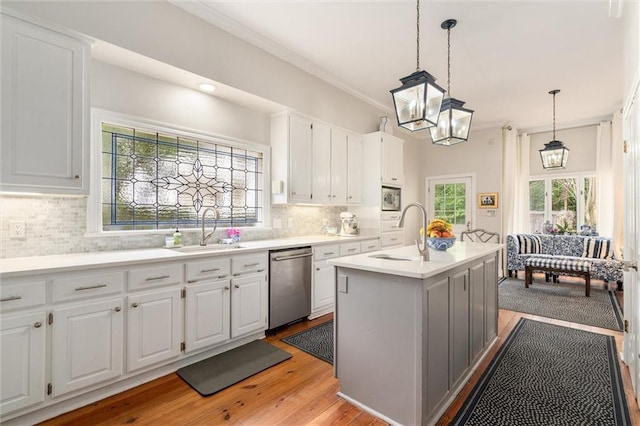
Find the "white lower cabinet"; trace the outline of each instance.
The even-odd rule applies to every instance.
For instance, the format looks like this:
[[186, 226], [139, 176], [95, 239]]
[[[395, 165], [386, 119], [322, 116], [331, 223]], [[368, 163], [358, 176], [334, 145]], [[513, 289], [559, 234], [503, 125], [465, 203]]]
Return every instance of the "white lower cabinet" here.
[[181, 329], [183, 324], [181, 306], [181, 291], [178, 287], [128, 296], [128, 313], [127, 328], [128, 332], [127, 347], [127, 371], [129, 372], [177, 357], [181, 350]]
[[62, 394], [117, 377], [122, 374], [123, 356], [123, 325], [122, 298], [98, 302], [53, 309], [52, 340], [52, 389], [54, 397]]
[[335, 299], [335, 273], [333, 265], [328, 264], [326, 260], [314, 262], [312, 302], [312, 313], [317, 312], [329, 307], [333, 307]]
[[14, 316], [8, 316], [0, 318], [0, 369], [1, 373], [0, 408], [0, 413], [9, 413], [45, 401], [45, 368], [46, 354], [45, 347], [46, 339], [45, 312], [39, 312], [33, 313]]
[[265, 273], [258, 273], [231, 279], [232, 290], [231, 301], [231, 338], [266, 329], [268, 322], [268, 285]]
[[230, 338], [230, 280], [224, 280], [205, 282], [200, 284], [187, 286], [186, 290], [185, 321], [185, 351], [187, 352], [224, 342]]

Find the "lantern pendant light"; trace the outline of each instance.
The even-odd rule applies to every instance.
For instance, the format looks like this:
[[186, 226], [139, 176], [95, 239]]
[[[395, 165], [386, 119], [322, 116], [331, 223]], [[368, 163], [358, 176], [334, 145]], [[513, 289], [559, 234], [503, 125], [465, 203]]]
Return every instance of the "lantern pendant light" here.
[[451, 80], [450, 37], [451, 28], [455, 27], [458, 22], [454, 19], [449, 19], [442, 22], [441, 28], [447, 30], [447, 38], [448, 60], [447, 64], [448, 70], [448, 79], [447, 90], [448, 96], [443, 102], [440, 111], [438, 123], [437, 127], [430, 128], [430, 132], [433, 144], [448, 146], [467, 141], [470, 129], [472, 117], [474, 111], [463, 107], [465, 102], [451, 97], [450, 80]]
[[565, 147], [561, 141], [556, 140], [555, 129], [555, 95], [561, 91], [557, 89], [551, 91], [548, 93], [553, 95], [553, 140], [545, 144], [545, 148], [539, 150], [544, 170], [545, 169], [562, 169], [566, 168], [569, 153], [569, 149]]
[[439, 113], [444, 95], [444, 89], [437, 85], [433, 76], [424, 70], [420, 70], [419, 52], [420, 50], [420, 0], [417, 0], [416, 6], [417, 12], [417, 46], [416, 53], [417, 59], [415, 72], [408, 76], [400, 79], [402, 86], [390, 91], [393, 97], [398, 125], [411, 131], [423, 130], [437, 125]]

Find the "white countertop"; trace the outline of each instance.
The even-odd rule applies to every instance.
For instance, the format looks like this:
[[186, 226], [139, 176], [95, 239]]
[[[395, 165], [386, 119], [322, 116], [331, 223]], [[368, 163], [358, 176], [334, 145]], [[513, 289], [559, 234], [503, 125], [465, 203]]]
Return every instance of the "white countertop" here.
[[[383, 250], [328, 260], [331, 265], [374, 272], [422, 279], [437, 275], [459, 265], [495, 252], [503, 248], [505, 244], [487, 244], [456, 241], [455, 245], [446, 251], [440, 251], [429, 249], [430, 260], [425, 262], [421, 258], [415, 245], [392, 249]], [[381, 254], [387, 254], [395, 257], [411, 260], [391, 260], [372, 257]]]
[[186, 253], [167, 248], [157, 248], [130, 250], [106, 251], [57, 255], [13, 258], [0, 259], [0, 279], [23, 276], [38, 273], [46, 273], [81, 270], [90, 268], [142, 264], [163, 260], [186, 260], [206, 257], [232, 255], [268, 250], [302, 246], [330, 244], [334, 243], [357, 242], [365, 240], [379, 238], [375, 235], [362, 235], [354, 237], [324, 236], [310, 236], [263, 240], [245, 241], [240, 241], [240, 247], [213, 251], [198, 251]]

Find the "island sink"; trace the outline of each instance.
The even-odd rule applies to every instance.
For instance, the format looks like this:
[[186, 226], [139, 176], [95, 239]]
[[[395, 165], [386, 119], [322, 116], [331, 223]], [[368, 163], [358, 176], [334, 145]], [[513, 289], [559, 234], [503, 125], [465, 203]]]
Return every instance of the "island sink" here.
[[420, 260], [416, 258], [397, 256], [385, 253], [380, 253], [382, 254], [369, 255], [368, 257], [372, 258], [388, 260], [399, 261], [409, 261]]

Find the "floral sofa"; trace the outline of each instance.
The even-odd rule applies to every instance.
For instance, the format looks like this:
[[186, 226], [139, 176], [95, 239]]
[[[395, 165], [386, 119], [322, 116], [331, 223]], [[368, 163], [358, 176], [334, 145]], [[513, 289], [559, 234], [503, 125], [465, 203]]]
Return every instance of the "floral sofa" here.
[[577, 258], [590, 261], [591, 278], [618, 283], [618, 289], [622, 291], [623, 271], [623, 262], [616, 259], [610, 238], [589, 236], [571, 235], [525, 234], [507, 235], [507, 267], [510, 278], [513, 272], [524, 271], [525, 267], [525, 260], [529, 257], [557, 257]]

